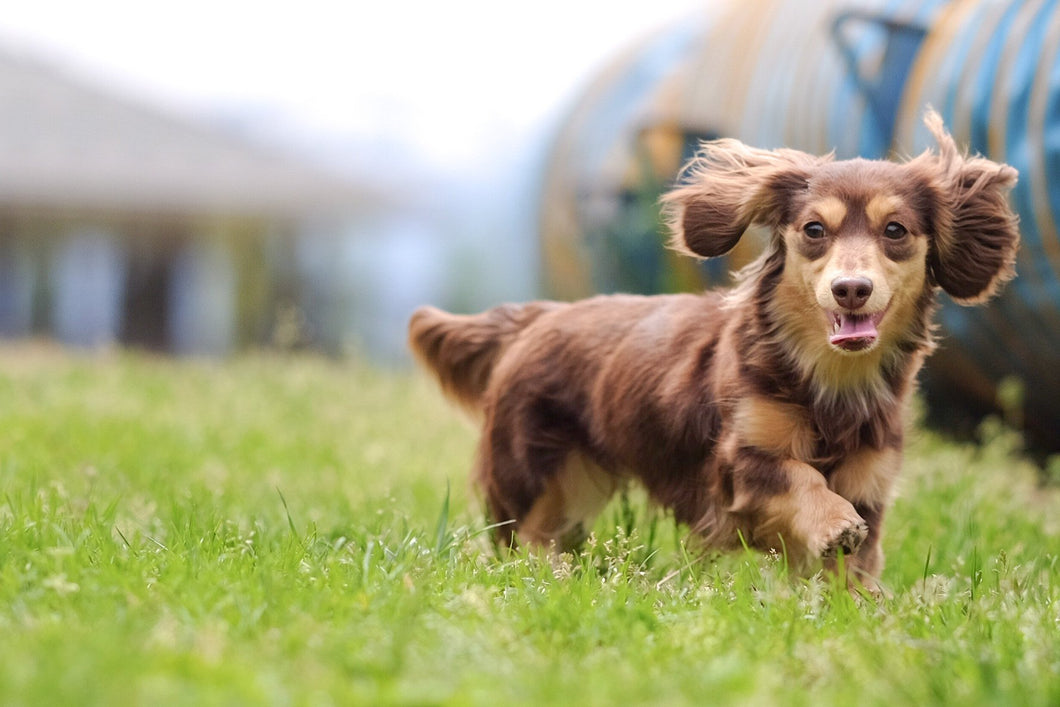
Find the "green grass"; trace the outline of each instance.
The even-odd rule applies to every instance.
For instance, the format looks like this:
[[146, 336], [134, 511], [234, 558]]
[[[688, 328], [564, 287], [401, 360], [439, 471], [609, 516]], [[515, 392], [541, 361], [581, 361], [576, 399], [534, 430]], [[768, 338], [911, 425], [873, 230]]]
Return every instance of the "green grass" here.
[[609, 507], [584, 553], [553, 565], [533, 555], [496, 556], [466, 476], [475, 432], [419, 377], [311, 358], [248, 357], [225, 363], [175, 362], [136, 355], [68, 356], [40, 346], [0, 349], [0, 702], [6, 705], [651, 704], [1034, 704], [1060, 705], [1060, 500], [1055, 489], [1037, 488], [1035, 470], [1014, 453], [1010, 434], [998, 429], [982, 449], [952, 445], [924, 432], [913, 444], [886, 536], [888, 598], [876, 602], [855, 598], [826, 580], [789, 578], [778, 558], [740, 553], [701, 561], [684, 549], [682, 530], [648, 510], [638, 495]]

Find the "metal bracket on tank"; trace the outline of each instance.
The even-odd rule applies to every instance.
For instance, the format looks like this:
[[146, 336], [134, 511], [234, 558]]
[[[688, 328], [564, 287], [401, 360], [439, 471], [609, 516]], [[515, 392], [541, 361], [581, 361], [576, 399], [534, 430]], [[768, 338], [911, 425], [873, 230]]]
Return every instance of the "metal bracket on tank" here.
[[[882, 145], [889, 145], [892, 140], [900, 101], [909, 71], [922, 43], [930, 28], [922, 24], [859, 10], [849, 10], [836, 15], [831, 27], [831, 36], [846, 65], [849, 76], [865, 100], [870, 114], [876, 123]], [[871, 77], [863, 75], [859, 63], [859, 51], [864, 54], [864, 47], [859, 47], [848, 31], [851, 23], [860, 23], [882, 29], [886, 34], [884, 53], [875, 76]]]

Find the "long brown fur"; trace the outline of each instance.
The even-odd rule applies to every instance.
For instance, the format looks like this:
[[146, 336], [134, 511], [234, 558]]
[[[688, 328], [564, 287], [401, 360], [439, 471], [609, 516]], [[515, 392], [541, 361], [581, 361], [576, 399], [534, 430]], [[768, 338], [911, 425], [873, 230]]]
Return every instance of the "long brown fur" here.
[[685, 171], [683, 183], [663, 198], [676, 248], [698, 258], [725, 254], [753, 224], [771, 232], [768, 247], [728, 292], [656, 296], [603, 296], [572, 303], [539, 302], [502, 306], [478, 315], [458, 316], [423, 307], [410, 320], [410, 346], [451, 397], [480, 416], [483, 426], [475, 474], [493, 520], [500, 523], [499, 540], [572, 548], [612, 493], [630, 479], [640, 480], [652, 498], [715, 547], [751, 546], [783, 551], [796, 566], [808, 568], [844, 552], [851, 577], [873, 587], [883, 565], [882, 527], [902, 458], [906, 413], [917, 372], [934, 345], [931, 318], [940, 287], [964, 305], [982, 302], [1010, 277], [1020, 236], [1006, 196], [1018, 176], [1013, 168], [960, 152], [934, 112], [925, 119], [940, 145], [903, 164], [862, 160], [837, 161], [792, 150], [759, 150], [730, 139], [707, 143]]

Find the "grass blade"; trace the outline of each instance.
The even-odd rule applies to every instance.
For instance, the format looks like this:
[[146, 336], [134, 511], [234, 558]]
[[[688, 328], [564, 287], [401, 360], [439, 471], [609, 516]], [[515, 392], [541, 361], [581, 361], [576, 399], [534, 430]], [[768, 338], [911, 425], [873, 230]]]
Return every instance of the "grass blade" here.
[[441, 510], [436, 523], [435, 536], [435, 553], [440, 554], [447, 548], [450, 543], [448, 537], [449, 512], [450, 508], [450, 484], [448, 478], [446, 481], [446, 491]]
[[301, 544], [301, 537], [298, 532], [291, 516], [287, 502], [281, 490], [277, 486], [276, 489], [278, 495], [279, 495], [292, 536]]

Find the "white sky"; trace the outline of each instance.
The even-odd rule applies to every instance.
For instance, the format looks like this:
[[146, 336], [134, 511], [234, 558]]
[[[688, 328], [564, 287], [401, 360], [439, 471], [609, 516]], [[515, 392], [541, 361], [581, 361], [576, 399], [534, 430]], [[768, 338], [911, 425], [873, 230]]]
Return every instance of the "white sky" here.
[[305, 0], [274, 2], [255, 0], [185, 0], [179, 3], [158, 3], [141, 0], [34, 0], [8, 3], [0, 15], [0, 42], [59, 62], [126, 92], [197, 114], [245, 105], [273, 113], [321, 135], [397, 138], [427, 146], [438, 160], [460, 160], [482, 134], [524, 130], [551, 113], [624, 47], [711, 0], [538, 0], [532, 4], [491, 0]]
[[[556, 121], [590, 79], [639, 40], [717, 0], [537, 0], [533, 3], [496, 0], [183, 0], [174, 4], [139, 0], [8, 0], [0, 11], [0, 45], [48, 61], [123, 93], [207, 119], [236, 119], [251, 135], [270, 137], [302, 150], [303, 154], [389, 188], [410, 189], [429, 206], [409, 219], [362, 225], [351, 256], [358, 286], [386, 293], [389, 310], [364, 326], [378, 328], [389, 349], [403, 350], [405, 308], [460, 292], [484, 306], [506, 299], [524, 299], [536, 294], [534, 201], [537, 175], [530, 161], [545, 154], [545, 143]], [[459, 280], [466, 271], [474, 273], [474, 285]]]

